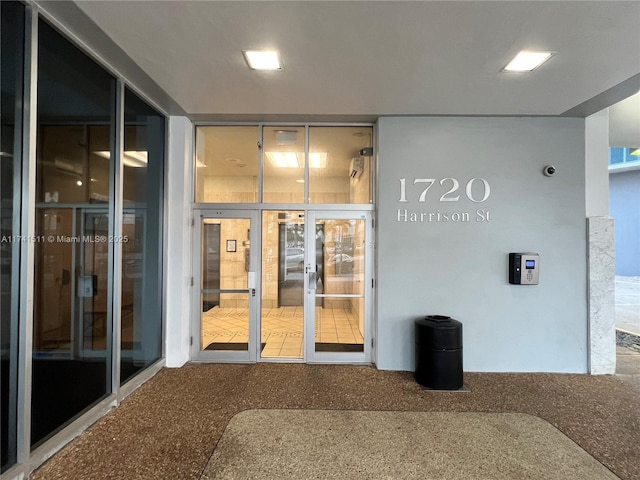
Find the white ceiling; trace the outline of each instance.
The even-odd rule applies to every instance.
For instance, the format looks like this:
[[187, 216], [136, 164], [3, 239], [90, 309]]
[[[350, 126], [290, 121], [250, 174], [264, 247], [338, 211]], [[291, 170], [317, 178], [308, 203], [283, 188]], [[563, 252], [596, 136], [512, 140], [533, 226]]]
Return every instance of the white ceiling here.
[[[384, 115], [446, 115], [560, 115], [629, 80], [636, 81], [640, 91], [640, 1], [494, 1], [277, 1], [149, 1], [123, 2], [78, 0], [80, 8], [190, 115], [250, 115], [359, 116], [373, 118]], [[541, 68], [529, 74], [500, 73], [501, 68], [521, 49], [553, 50], [558, 53]], [[242, 56], [242, 49], [278, 48], [286, 65], [282, 72], [250, 72]]]

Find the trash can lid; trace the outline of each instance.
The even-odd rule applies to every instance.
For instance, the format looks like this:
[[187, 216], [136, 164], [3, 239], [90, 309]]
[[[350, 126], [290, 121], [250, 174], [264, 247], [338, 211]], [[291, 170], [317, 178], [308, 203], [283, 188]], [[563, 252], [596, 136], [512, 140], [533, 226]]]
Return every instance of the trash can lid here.
[[462, 323], [454, 319], [449, 316], [441, 315], [427, 315], [426, 317], [420, 318], [415, 321], [417, 325], [428, 326], [439, 329], [442, 328], [461, 328]]
[[416, 344], [426, 348], [443, 349], [453, 349], [462, 348], [462, 323], [448, 316], [440, 315], [429, 315], [415, 320], [415, 340]]

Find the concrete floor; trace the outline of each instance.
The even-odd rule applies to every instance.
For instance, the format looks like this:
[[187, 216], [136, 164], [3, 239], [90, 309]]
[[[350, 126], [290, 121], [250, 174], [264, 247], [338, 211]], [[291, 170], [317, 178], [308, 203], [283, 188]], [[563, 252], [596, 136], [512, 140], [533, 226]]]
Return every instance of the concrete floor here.
[[640, 335], [640, 277], [630, 277], [616, 276], [615, 283], [615, 295], [616, 303], [615, 307], [616, 323], [616, 328], [628, 332]]
[[630, 345], [624, 346], [618, 341], [616, 364], [616, 377], [628, 383], [640, 388], [640, 277], [626, 277], [616, 276], [615, 292], [616, 304], [615, 308], [616, 322], [616, 328], [623, 332], [636, 335], [638, 339]]
[[526, 479], [531, 480], [618, 480], [616, 476], [548, 422], [532, 415], [513, 413], [441, 412], [397, 412], [330, 410], [260, 409], [241, 412], [232, 418], [203, 473], [202, 480], [284, 479], [289, 480], [381, 480], [460, 480], [479, 479], [502, 480]]
[[617, 346], [616, 371], [615, 376], [622, 381], [634, 386], [640, 390], [640, 351], [634, 349]]

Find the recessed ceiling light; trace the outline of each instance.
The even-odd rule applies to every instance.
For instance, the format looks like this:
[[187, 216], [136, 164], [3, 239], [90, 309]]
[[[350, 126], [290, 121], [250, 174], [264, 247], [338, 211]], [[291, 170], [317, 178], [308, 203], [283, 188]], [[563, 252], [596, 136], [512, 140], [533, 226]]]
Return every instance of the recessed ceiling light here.
[[254, 70], [272, 70], [270, 71], [281, 70], [283, 68], [279, 53], [277, 51], [261, 50], [244, 50], [243, 54], [250, 68]]
[[[148, 160], [148, 155], [147, 151], [124, 151], [123, 160], [123, 164], [126, 166], [136, 168], [146, 167]], [[110, 160], [110, 151], [94, 151], [95, 154], [106, 159]]]
[[[265, 155], [272, 165], [278, 168], [304, 168], [305, 154], [302, 152], [265, 152]], [[326, 168], [327, 160], [327, 152], [309, 152], [309, 164], [310, 168]]]
[[548, 60], [555, 52], [543, 51], [529, 51], [523, 50], [518, 53], [511, 62], [504, 67], [503, 71], [508, 72], [530, 72], [537, 68]]

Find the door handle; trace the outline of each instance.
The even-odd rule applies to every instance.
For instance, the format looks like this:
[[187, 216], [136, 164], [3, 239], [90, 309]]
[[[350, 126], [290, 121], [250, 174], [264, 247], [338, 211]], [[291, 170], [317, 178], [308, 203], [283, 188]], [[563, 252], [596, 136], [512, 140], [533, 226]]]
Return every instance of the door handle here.
[[311, 290], [315, 290], [316, 288], [316, 273], [314, 270], [313, 272], [309, 272], [309, 278], [308, 276], [309, 285], [309, 289]]

